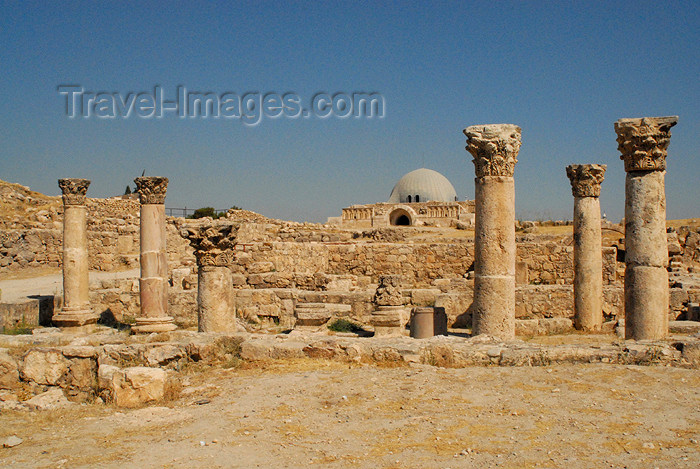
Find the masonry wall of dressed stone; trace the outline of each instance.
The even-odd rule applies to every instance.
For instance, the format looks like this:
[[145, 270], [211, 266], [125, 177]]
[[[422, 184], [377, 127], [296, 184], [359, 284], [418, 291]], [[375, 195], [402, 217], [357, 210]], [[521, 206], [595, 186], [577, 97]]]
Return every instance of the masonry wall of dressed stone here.
[[[402, 275], [404, 284], [408, 287], [428, 287], [436, 279], [460, 278], [473, 269], [474, 253], [474, 241], [467, 240], [459, 243], [424, 243], [338, 242], [265, 242], [243, 243], [237, 246], [237, 262], [232, 268], [234, 274], [233, 285], [257, 288], [297, 288], [315, 290], [328, 290], [328, 284], [334, 280], [344, 280], [348, 285], [348, 289], [359, 288], [377, 281], [379, 275]], [[519, 243], [517, 247], [517, 261], [527, 263], [527, 284], [573, 284], [573, 248], [558, 242], [540, 243]], [[604, 284], [616, 283], [617, 262], [615, 248], [605, 248], [603, 252]], [[325, 235], [317, 234], [321, 240]]]

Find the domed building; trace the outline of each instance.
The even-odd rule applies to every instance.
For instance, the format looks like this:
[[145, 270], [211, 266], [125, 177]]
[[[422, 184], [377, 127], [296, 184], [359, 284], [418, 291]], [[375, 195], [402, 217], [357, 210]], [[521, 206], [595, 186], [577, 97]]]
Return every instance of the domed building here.
[[388, 201], [374, 204], [356, 205], [343, 209], [340, 219], [329, 219], [329, 222], [339, 221], [341, 225], [351, 227], [414, 226], [456, 226], [459, 221], [462, 225], [472, 226], [474, 222], [474, 201], [459, 201], [454, 187], [446, 177], [438, 172], [430, 169], [421, 168], [410, 172], [401, 177], [392, 190]]

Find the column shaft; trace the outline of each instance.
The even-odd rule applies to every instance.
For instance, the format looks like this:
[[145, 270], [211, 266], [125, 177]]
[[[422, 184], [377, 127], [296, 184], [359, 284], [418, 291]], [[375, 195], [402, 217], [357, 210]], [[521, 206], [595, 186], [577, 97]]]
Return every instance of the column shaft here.
[[83, 179], [59, 179], [59, 186], [63, 192], [64, 209], [63, 230], [63, 306], [60, 312], [51, 319], [57, 326], [65, 328], [80, 328], [97, 322], [98, 316], [92, 310], [89, 300], [89, 268], [87, 230], [87, 210], [85, 204], [85, 194], [91, 181]]
[[476, 204], [475, 239], [475, 273], [473, 323], [473, 335], [486, 334], [504, 338], [512, 338], [515, 332], [515, 246], [514, 181], [512, 177], [496, 176], [488, 176], [475, 179]]
[[140, 289], [141, 315], [136, 319], [136, 325], [131, 328], [134, 333], [145, 333], [170, 331], [176, 328], [172, 317], [168, 316], [168, 277], [166, 246], [166, 228], [164, 200], [168, 182], [167, 178], [150, 177], [143, 177], [135, 179], [140, 195], [141, 202], [140, 219], [140, 261], [141, 273], [139, 281]]
[[198, 273], [198, 332], [234, 332], [238, 329], [235, 318], [235, 312], [232, 299], [232, 277], [231, 270], [224, 266], [200, 266]]
[[575, 197], [574, 202], [574, 295], [575, 325], [577, 329], [588, 331], [596, 331], [601, 329], [603, 316], [602, 314], [603, 298], [602, 254], [600, 203], [598, 197]]
[[665, 337], [668, 330], [668, 313], [669, 297], [667, 263], [668, 255], [666, 235], [664, 171], [637, 171], [627, 173], [625, 191], [625, 238], [626, 260], [625, 283], [626, 339], [656, 339]]

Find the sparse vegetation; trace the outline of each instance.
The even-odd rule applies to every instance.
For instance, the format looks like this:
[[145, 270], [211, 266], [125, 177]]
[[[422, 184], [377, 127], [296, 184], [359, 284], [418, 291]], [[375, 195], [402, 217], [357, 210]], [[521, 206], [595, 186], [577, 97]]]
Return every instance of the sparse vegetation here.
[[[208, 217], [215, 219], [221, 218], [226, 216], [227, 211], [217, 211], [212, 207], [204, 207], [195, 210], [193, 214], [186, 217], [188, 219], [197, 219], [201, 218]], [[241, 208], [235, 205], [230, 208], [230, 210], [241, 210]]]
[[336, 332], [346, 332], [355, 333], [364, 332], [363, 328], [353, 322], [346, 319], [336, 319], [327, 326], [329, 330]]

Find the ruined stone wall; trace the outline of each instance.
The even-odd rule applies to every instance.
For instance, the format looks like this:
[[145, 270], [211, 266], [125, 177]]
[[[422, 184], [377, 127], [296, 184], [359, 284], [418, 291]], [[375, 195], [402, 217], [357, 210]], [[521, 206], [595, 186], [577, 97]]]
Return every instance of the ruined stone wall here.
[[[474, 245], [472, 240], [441, 243], [375, 242], [368, 240], [349, 242], [346, 235], [317, 233], [312, 234], [282, 233], [276, 239], [294, 239], [294, 241], [283, 241], [242, 243], [237, 246], [237, 263], [233, 268], [235, 285], [256, 288], [300, 288], [325, 290], [325, 276], [350, 276], [357, 282], [372, 283], [377, 281], [379, 275], [401, 274], [406, 286], [412, 288], [427, 287], [436, 279], [462, 278], [473, 268]], [[573, 248], [560, 242], [551, 241], [542, 243], [519, 243], [517, 247], [517, 261], [527, 263], [527, 284], [559, 285], [570, 285], [573, 281]], [[617, 264], [615, 248], [603, 248], [604, 284], [613, 284], [617, 282]], [[331, 239], [344, 239], [333, 243]]]
[[[134, 268], [139, 266], [139, 202], [132, 200], [87, 198], [88, 217], [87, 221], [89, 265], [89, 269], [107, 271]], [[57, 204], [29, 214], [22, 219], [5, 220], [5, 228], [0, 233], [0, 272], [42, 266], [57, 268], [61, 267], [62, 250], [62, 230], [63, 206]], [[170, 266], [194, 265], [194, 257], [188, 243], [180, 237], [173, 218], [168, 218], [168, 253]]]

